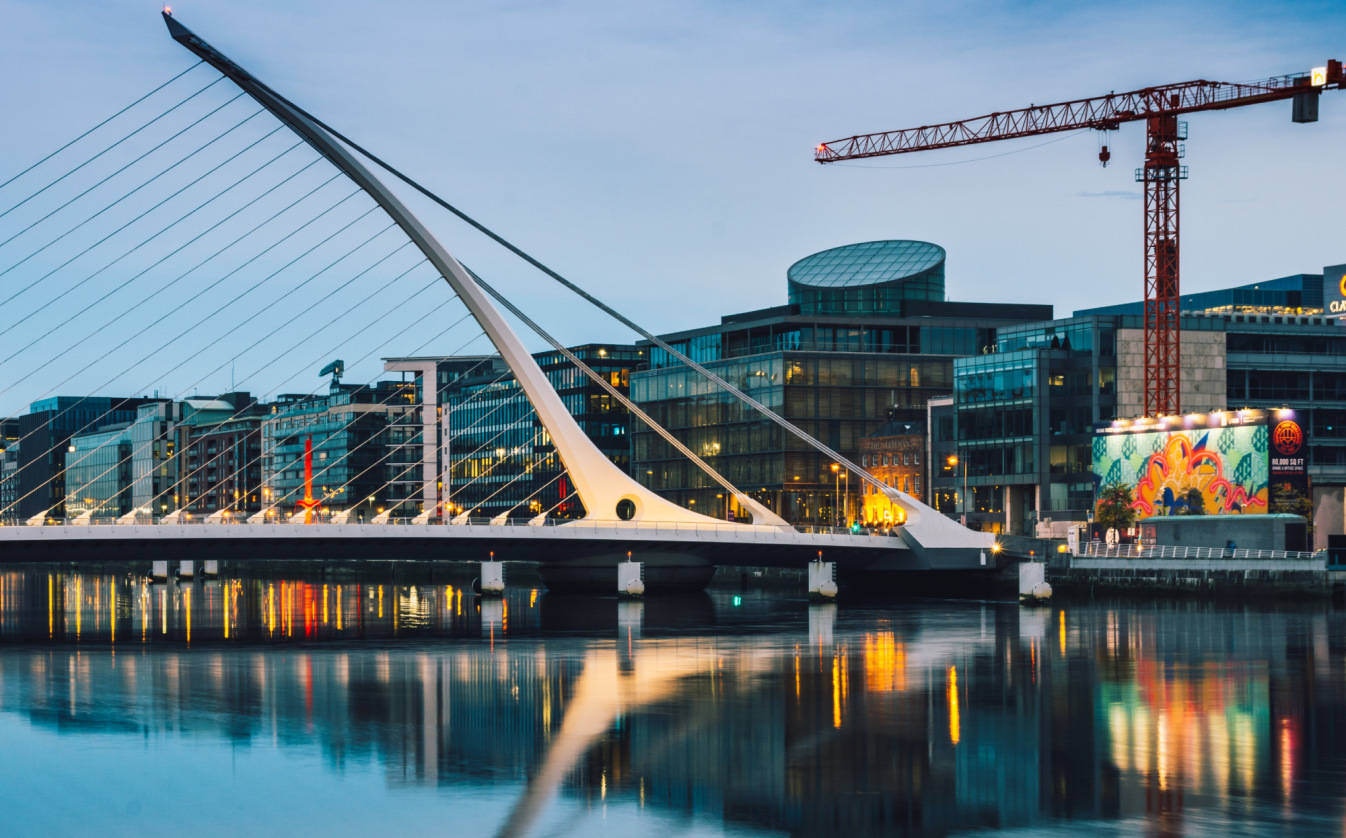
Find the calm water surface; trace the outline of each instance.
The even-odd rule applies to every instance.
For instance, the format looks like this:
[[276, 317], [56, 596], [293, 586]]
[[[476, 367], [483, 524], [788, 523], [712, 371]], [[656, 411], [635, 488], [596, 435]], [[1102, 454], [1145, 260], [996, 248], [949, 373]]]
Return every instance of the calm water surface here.
[[1010, 834], [1209, 835], [1346, 835], [1346, 613], [1184, 604], [1066, 604], [1047, 609], [969, 602], [815, 605], [776, 594], [724, 593], [634, 604], [599, 598], [563, 598], [524, 588], [485, 604], [453, 585], [377, 578], [223, 576], [219, 579], [155, 583], [127, 567], [81, 573], [40, 568], [0, 571], [0, 806], [6, 835], [268, 835], [429, 834], [557, 836], [575, 834], [766, 835]]

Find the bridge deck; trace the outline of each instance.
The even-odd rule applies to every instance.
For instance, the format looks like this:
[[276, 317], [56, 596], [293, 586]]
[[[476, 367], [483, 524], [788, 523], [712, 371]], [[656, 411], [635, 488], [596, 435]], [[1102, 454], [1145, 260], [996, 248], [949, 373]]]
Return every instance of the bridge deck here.
[[644, 524], [637, 526], [572, 523], [560, 526], [493, 525], [289, 524], [221, 524], [187, 523], [147, 525], [65, 525], [0, 527], [0, 562], [47, 560], [85, 560], [163, 557], [202, 558], [338, 558], [479, 560], [494, 552], [497, 559], [550, 562], [611, 557], [614, 561], [631, 551], [639, 559], [690, 557], [716, 564], [748, 566], [800, 565], [822, 552], [824, 559], [861, 567], [920, 569], [926, 564], [899, 537], [867, 534], [816, 533], [741, 526], [691, 526], [683, 524]]

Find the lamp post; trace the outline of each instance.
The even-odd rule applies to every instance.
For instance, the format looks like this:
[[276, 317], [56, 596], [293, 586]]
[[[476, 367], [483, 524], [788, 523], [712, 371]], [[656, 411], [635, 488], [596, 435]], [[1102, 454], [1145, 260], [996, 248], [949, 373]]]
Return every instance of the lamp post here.
[[[962, 525], [967, 527], [967, 507], [968, 499], [967, 494], [968, 490], [967, 481], [967, 464], [964, 459], [962, 462], [962, 478], [961, 521]], [[960, 460], [959, 456], [955, 454], [947, 457], [946, 461], [949, 466], [955, 468], [960, 464]]]
[[840, 467], [838, 463], [831, 463], [831, 469], [834, 474], [834, 501], [833, 512], [834, 526], [839, 526], [837, 521], [838, 513], [840, 490]]

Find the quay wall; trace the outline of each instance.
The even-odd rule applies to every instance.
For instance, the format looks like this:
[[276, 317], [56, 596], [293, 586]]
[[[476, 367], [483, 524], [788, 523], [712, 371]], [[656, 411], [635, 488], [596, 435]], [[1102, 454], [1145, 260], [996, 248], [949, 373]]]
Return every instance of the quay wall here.
[[1346, 586], [1346, 572], [1328, 570], [1325, 557], [1297, 559], [1262, 559], [1114, 557], [1103, 558], [1070, 556], [1067, 561], [1051, 563], [1046, 578], [1056, 591], [1066, 595], [1091, 595], [1095, 593], [1148, 595], [1177, 595], [1258, 597], [1329, 596]]

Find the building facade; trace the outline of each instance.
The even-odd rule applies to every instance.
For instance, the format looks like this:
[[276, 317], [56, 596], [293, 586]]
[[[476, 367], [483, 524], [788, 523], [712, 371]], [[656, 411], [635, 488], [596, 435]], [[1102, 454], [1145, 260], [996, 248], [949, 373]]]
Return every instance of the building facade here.
[[217, 399], [186, 403], [184, 413], [177, 425], [176, 442], [180, 464], [172, 499], [176, 506], [195, 516], [244, 519], [262, 509], [263, 467], [261, 428], [265, 410], [248, 392], [224, 394]]
[[72, 436], [68, 445], [64, 504], [67, 520], [84, 521], [113, 520], [129, 513], [132, 508], [132, 457], [131, 422], [109, 425], [97, 431]]
[[[875, 435], [861, 439], [859, 444], [860, 464], [870, 474], [888, 486], [923, 500], [928, 483], [926, 473], [928, 463], [925, 426], [922, 422], [903, 422], [894, 420], [882, 427]], [[886, 526], [905, 523], [905, 512], [875, 487], [865, 483], [861, 490], [860, 520], [867, 526]]]
[[[553, 518], [581, 517], [585, 512], [544, 427], [512, 374], [500, 361], [457, 379], [446, 392], [441, 446], [446, 460], [445, 503], [450, 515], [532, 517], [544, 513]], [[555, 350], [533, 355], [565, 406], [591, 441], [621, 470], [630, 472], [630, 415], [624, 405]], [[645, 350], [629, 344], [588, 344], [568, 349], [623, 396], [629, 395], [632, 372], [646, 360]]]
[[[400, 381], [381, 381], [371, 387], [333, 382], [327, 395], [282, 396], [269, 406], [260, 428], [262, 468], [259, 507], [280, 518], [294, 514], [310, 489], [322, 516], [349, 511], [355, 520], [370, 520], [385, 512], [394, 517], [413, 518], [422, 511], [420, 468], [421, 445], [419, 411], [414, 386]], [[309, 444], [312, 450], [311, 484], [306, 487], [305, 458]]]
[[87, 434], [110, 426], [133, 422], [140, 405], [160, 400], [145, 398], [126, 398], [91, 396], [82, 397], [62, 396], [42, 400], [31, 404], [29, 413], [19, 416], [18, 454], [16, 499], [6, 516], [15, 521], [25, 521], [40, 515], [50, 520], [63, 520], [67, 515], [65, 504], [68, 465], [76, 465], [78, 458], [70, 459], [71, 438], [77, 434]]
[[[956, 361], [954, 397], [943, 422], [931, 417], [931, 443], [959, 458], [961, 468], [940, 468], [932, 473], [932, 498], [937, 509], [956, 516], [962, 512], [962, 486], [966, 481], [968, 520], [973, 527], [1018, 534], [1037, 532], [1040, 522], [1089, 521], [1099, 483], [1090, 465], [1095, 428], [1119, 418], [1136, 419], [1143, 404], [1143, 325], [1138, 303], [1079, 312], [1072, 318], [998, 329], [993, 354]], [[1323, 271], [1183, 297], [1184, 306], [1209, 305], [1208, 309], [1187, 308], [1181, 320], [1182, 379], [1179, 398], [1185, 415], [1248, 408], [1270, 410], [1293, 408], [1305, 430], [1315, 538], [1324, 544], [1327, 533], [1341, 532], [1346, 503], [1346, 347], [1346, 331], [1324, 311], [1324, 286], [1339, 283], [1341, 266]]]
[[[891, 420], [923, 422], [928, 400], [953, 392], [953, 359], [978, 354], [994, 343], [995, 328], [1050, 318], [1051, 306], [950, 302], [944, 301], [944, 250], [927, 242], [883, 241], [834, 248], [802, 259], [787, 270], [788, 305], [724, 317], [718, 325], [662, 336], [674, 348], [706, 366], [836, 451], [859, 462], [861, 440], [876, 434]], [[792, 523], [830, 524], [863, 510], [861, 481], [850, 481], [844, 501], [838, 494], [831, 461], [658, 348], [650, 347], [650, 369], [635, 374], [632, 400], [735, 485]], [[675, 502], [722, 517], [741, 515], [721, 489], [653, 431], [637, 423], [633, 430], [633, 475]]]

